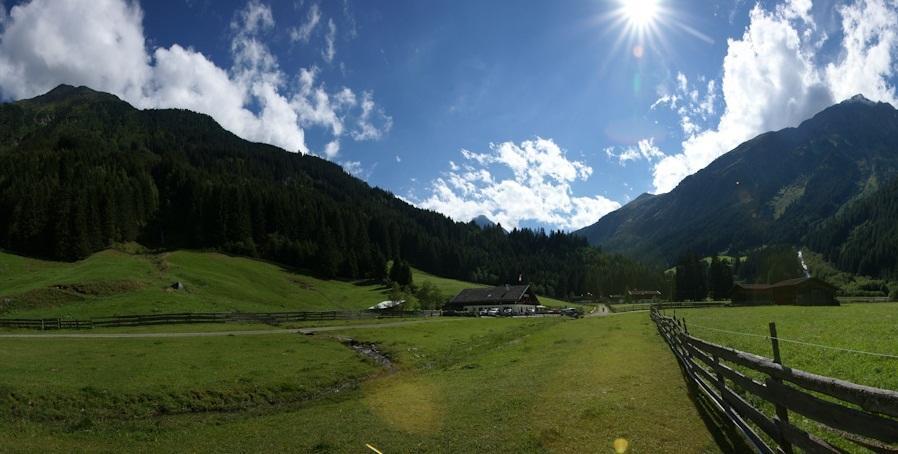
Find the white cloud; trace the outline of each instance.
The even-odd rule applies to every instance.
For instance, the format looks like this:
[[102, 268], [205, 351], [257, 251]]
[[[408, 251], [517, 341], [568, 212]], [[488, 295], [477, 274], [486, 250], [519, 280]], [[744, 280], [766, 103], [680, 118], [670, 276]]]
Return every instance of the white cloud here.
[[[593, 223], [602, 216], [620, 207], [619, 203], [600, 196], [575, 196], [571, 186], [573, 182], [586, 180], [592, 175], [592, 168], [581, 162], [569, 160], [559, 146], [550, 139], [537, 138], [516, 144], [512, 142], [491, 145], [487, 153], [475, 153], [468, 150], [461, 150], [464, 161], [460, 164], [450, 161], [450, 171], [431, 183], [430, 196], [416, 204], [422, 207], [439, 211], [457, 220], [466, 222], [475, 217], [483, 214], [509, 228], [515, 228], [525, 221], [532, 221], [564, 229], [576, 229]], [[502, 178], [497, 175], [511, 171], [511, 178]]]
[[345, 161], [341, 163], [341, 164], [345, 171], [350, 174], [357, 177], [361, 176], [363, 172], [363, 168], [361, 162], [357, 161]]
[[335, 39], [336, 41], [336, 26], [333, 20], [329, 18], [327, 26], [327, 31], [325, 37], [325, 46], [322, 52], [322, 58], [328, 63], [333, 62], [336, 54]]
[[351, 134], [354, 139], [358, 141], [371, 140], [378, 140], [392, 129], [393, 119], [374, 103], [372, 92], [365, 91], [362, 95], [361, 107], [362, 111], [356, 123], [356, 127]]
[[258, 0], [250, 0], [244, 9], [240, 11], [231, 24], [232, 28], [246, 34], [254, 34], [258, 32], [268, 30], [274, 26], [274, 21], [272, 12], [269, 6], [263, 4]]
[[338, 153], [340, 148], [340, 144], [339, 140], [335, 140], [328, 143], [325, 148], [324, 152], [326, 156], [330, 159], [334, 158]]
[[142, 26], [142, 12], [138, 5], [117, 0], [89, 0], [62, 2], [50, 0], [35, 0], [30, 3], [15, 6], [11, 9], [0, 38], [0, 86], [5, 96], [20, 98], [44, 92], [64, 81], [70, 81], [107, 89], [130, 99], [141, 100], [143, 89], [152, 76], [148, 63]]
[[627, 162], [642, 159], [651, 162], [665, 157], [666, 156], [654, 142], [654, 138], [640, 139], [635, 146], [625, 147], [620, 153], [615, 152], [615, 147], [609, 147], [604, 149], [607, 156], [613, 159], [617, 159], [619, 164], [623, 166]]
[[291, 41], [296, 42], [308, 43], [321, 18], [321, 12], [318, 4], [316, 3], [311, 6], [307, 14], [306, 21], [299, 26], [291, 29], [290, 34]]
[[896, 3], [892, 1], [891, 6], [882, 0], [870, 0], [850, 6], [842, 6], [838, 10], [842, 17], [843, 40], [841, 61], [827, 65], [825, 72], [827, 82], [836, 99], [844, 99], [861, 92], [868, 98], [897, 104], [896, 99], [895, 87], [888, 83], [887, 79], [895, 74], [895, 53], [898, 46], [898, 15], [895, 8]]
[[[695, 122], [697, 112], [710, 117], [717, 99], [699, 103], [684, 78], [678, 76], [676, 93], [661, 93], [653, 108], [665, 104], [680, 116], [685, 138], [680, 153], [666, 157], [657, 163], [653, 169], [655, 192], [666, 192], [672, 189], [686, 176], [704, 167], [716, 158], [743, 142], [763, 132], [794, 126], [836, 101], [860, 92], [871, 99], [895, 102], [894, 87], [887, 81], [895, 72], [896, 29], [898, 25], [894, 3], [890, 5], [883, 0], [859, 0], [855, 5], [839, 7], [843, 30], [842, 52], [827, 66], [819, 66], [816, 53], [827, 36], [818, 30], [813, 19], [810, 0], [791, 0], [769, 11], [757, 4], [751, 11], [749, 25], [740, 39], [730, 39], [724, 61], [721, 88], [724, 109], [715, 127], [705, 129]], [[706, 94], [716, 93], [716, 87], [711, 85], [707, 85]]]
[[85, 85], [115, 94], [141, 108], [185, 108], [210, 115], [224, 127], [245, 139], [273, 144], [291, 151], [308, 152], [304, 128], [325, 127], [331, 135], [323, 151], [333, 159], [339, 149], [339, 139], [346, 131], [345, 122], [370, 122], [373, 114], [389, 121], [372, 133], [351, 136], [357, 140], [377, 140], [388, 131], [392, 120], [374, 102], [372, 92], [365, 92], [360, 107], [355, 93], [347, 87], [331, 92], [317, 78], [317, 68], [304, 69], [294, 78], [283, 73], [277, 58], [262, 39], [274, 30], [276, 24], [270, 7], [257, 0], [252, 0], [235, 14], [230, 26], [233, 64], [230, 68], [220, 67], [200, 52], [177, 44], [148, 51], [142, 25], [143, 14], [138, 4], [123, 0], [34, 0], [13, 7], [0, 32], [0, 94], [4, 98], [20, 99], [41, 94], [60, 84]]
[[368, 180], [376, 168], [378, 163], [375, 163], [369, 167], [365, 168], [360, 161], [344, 161], [340, 163], [340, 164], [346, 172], [360, 179], [364, 180]]

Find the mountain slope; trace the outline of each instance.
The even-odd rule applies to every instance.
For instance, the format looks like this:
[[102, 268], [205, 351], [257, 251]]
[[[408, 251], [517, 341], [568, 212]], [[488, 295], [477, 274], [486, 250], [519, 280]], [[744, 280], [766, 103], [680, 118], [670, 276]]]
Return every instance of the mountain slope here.
[[[24, 255], [70, 260], [81, 259], [114, 243], [136, 241], [156, 249], [207, 249], [267, 259], [313, 272], [322, 277], [384, 278], [387, 260], [401, 258], [432, 274], [495, 285], [515, 281], [522, 273], [540, 294], [555, 296], [614, 291], [659, 282], [660, 275], [630, 261], [601, 254], [576, 235], [556, 233], [548, 235], [527, 230], [506, 233], [452, 221], [441, 214], [417, 208], [344, 172], [341, 167], [316, 157], [290, 153], [269, 145], [246, 142], [225, 130], [207, 116], [184, 110], [139, 110], [111, 95], [80, 87], [61, 86], [35, 99], [0, 105], [0, 237], [0, 248]], [[613, 280], [587, 280], [588, 275], [606, 276], [612, 263], [625, 269]]]
[[808, 236], [808, 246], [824, 255], [825, 259], [835, 264], [840, 269], [861, 275], [894, 279], [898, 277], [898, 179], [893, 179], [889, 184], [885, 185], [868, 196], [846, 206], [835, 216], [827, 220], [817, 229]]
[[607, 250], [622, 252], [641, 259], [670, 263], [680, 254], [688, 250], [707, 255], [727, 251], [737, 252], [772, 243], [804, 243], [808, 235], [849, 203], [868, 196], [883, 183], [892, 180], [898, 170], [898, 112], [887, 103], [873, 103], [859, 96], [824, 110], [797, 127], [763, 134], [725, 154], [697, 173], [686, 178], [671, 193], [641, 197], [576, 233]]

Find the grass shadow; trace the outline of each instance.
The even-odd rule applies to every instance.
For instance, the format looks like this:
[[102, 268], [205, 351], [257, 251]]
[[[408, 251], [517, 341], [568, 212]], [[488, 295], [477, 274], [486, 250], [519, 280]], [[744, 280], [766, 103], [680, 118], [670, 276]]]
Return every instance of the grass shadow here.
[[747, 443], [739, 430], [720, 410], [713, 401], [702, 392], [695, 383], [690, 380], [682, 364], [677, 361], [683, 379], [686, 384], [689, 397], [698, 412], [700, 417], [722, 452], [728, 453], [747, 454], [755, 452]]

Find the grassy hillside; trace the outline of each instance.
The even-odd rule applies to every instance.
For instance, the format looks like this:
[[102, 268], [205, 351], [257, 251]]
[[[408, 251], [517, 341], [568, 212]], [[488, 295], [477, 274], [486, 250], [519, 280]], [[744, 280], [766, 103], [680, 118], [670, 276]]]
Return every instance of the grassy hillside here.
[[[386, 298], [386, 290], [383, 286], [362, 281], [324, 280], [290, 270], [269, 262], [208, 252], [182, 251], [160, 254], [133, 254], [115, 250], [106, 250], [74, 263], [42, 261], [0, 252], [0, 317], [50, 317], [83, 318], [114, 315], [186, 312], [221, 312], [228, 311], [261, 312], [315, 310], [356, 310], [368, 308]], [[447, 298], [474, 284], [438, 277], [414, 270], [414, 283], [421, 284], [426, 281], [434, 283]], [[177, 292], [169, 287], [175, 282], [182, 282], [186, 289]], [[564, 305], [561, 301], [545, 299], [546, 305]]]
[[[616, 437], [628, 439], [633, 452], [715, 452], [719, 451], [688, 397], [676, 363], [645, 316], [633, 314], [599, 319], [453, 319], [385, 329], [357, 330], [335, 333], [378, 344], [396, 361], [393, 373], [362, 360], [329, 336], [275, 336], [260, 338], [81, 340], [77, 342], [40, 339], [0, 339], [0, 359], [21, 363], [16, 368], [0, 370], [0, 437], [10, 451], [72, 452], [177, 451], [365, 452], [367, 442], [386, 452], [609, 452]], [[67, 376], [33, 383], [30, 376]], [[95, 369], [121, 373], [121, 377], [99, 376]], [[134, 354], [147, 362], [132, 372]], [[222, 370], [221, 374], [203, 374], [202, 370]]]

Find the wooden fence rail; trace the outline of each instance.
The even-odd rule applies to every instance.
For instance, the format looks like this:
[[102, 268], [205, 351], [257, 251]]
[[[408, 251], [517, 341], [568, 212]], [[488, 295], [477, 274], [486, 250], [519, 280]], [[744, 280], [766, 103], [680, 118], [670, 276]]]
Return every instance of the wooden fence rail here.
[[440, 316], [440, 311], [401, 311], [389, 312], [353, 311], [333, 311], [311, 312], [244, 313], [240, 312], [228, 313], [184, 313], [116, 316], [112, 317], [102, 317], [84, 320], [66, 319], [0, 319], [0, 327], [46, 330], [65, 329], [89, 329], [103, 327], [122, 327], [145, 326], [171, 324], [255, 322], [275, 325], [288, 322], [342, 320], [385, 318], [431, 317]]
[[[836, 453], [847, 452], [840, 445], [859, 447], [874, 452], [898, 453], [898, 392], [865, 386], [792, 368], [782, 364], [775, 327], [771, 322], [771, 337], [774, 354], [773, 359], [715, 344], [690, 335], [684, 319], [666, 315], [657, 307], [652, 307], [650, 316], [680, 364], [687, 379], [716, 406], [739, 431], [753, 448], [762, 453], [793, 452], [793, 447], [812, 453]], [[790, 421], [791, 414], [800, 415], [818, 430], [807, 431]], [[839, 439], [847, 441], [837, 446], [816, 434], [830, 433], [829, 440]], [[745, 375], [738, 370], [750, 370], [758, 373], [762, 380]], [[773, 410], [761, 408], [751, 402], [767, 401]]]

